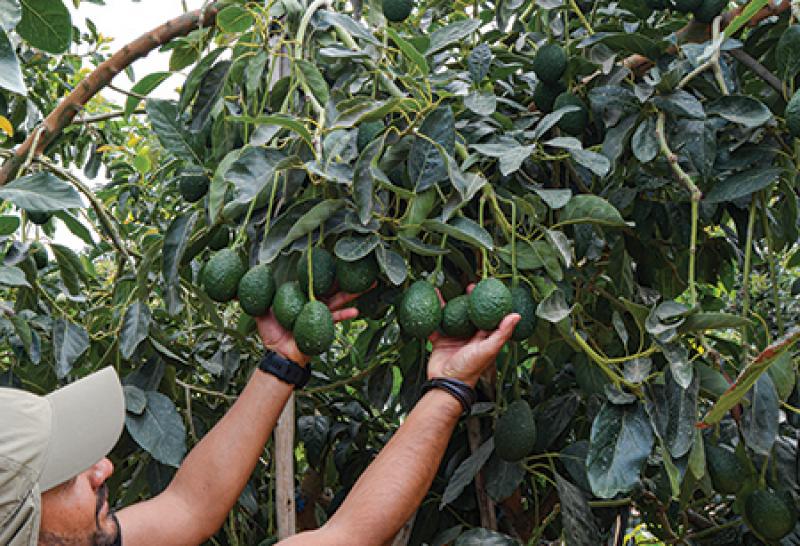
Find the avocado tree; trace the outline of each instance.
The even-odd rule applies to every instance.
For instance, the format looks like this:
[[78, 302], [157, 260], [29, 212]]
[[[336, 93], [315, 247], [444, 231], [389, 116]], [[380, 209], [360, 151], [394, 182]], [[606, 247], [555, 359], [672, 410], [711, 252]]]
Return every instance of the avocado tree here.
[[[312, 381], [297, 397], [296, 492], [298, 530], [322, 525], [414, 404], [423, 380], [430, 332], [466, 337], [513, 309], [524, 316], [513, 338], [479, 385], [480, 399], [453, 437], [432, 488], [400, 542], [411, 544], [770, 544], [797, 544], [799, 395], [796, 386], [798, 229], [797, 172], [800, 165], [800, 29], [789, 1], [661, 0], [510, 0], [463, 2], [222, 1], [173, 20], [112, 55], [100, 32], [77, 33], [61, 0], [0, 0], [0, 186], [4, 292], [2, 382], [42, 392], [103, 366], [114, 365], [124, 378], [128, 414], [125, 435], [116, 449], [112, 495], [121, 505], [160, 492], [191, 445], [226, 411], [261, 355], [252, 317], [271, 309], [315, 358]], [[274, 448], [270, 447], [215, 544], [269, 544], [277, 534]], [[335, 284], [359, 296], [360, 318], [335, 327], [318, 301]], [[136, 75], [132, 62], [158, 47], [170, 52], [170, 72]], [[176, 100], [147, 98], [173, 71], [187, 74]], [[53, 240], [55, 224], [62, 223], [88, 244], [79, 254]], [[112, 105], [98, 95], [112, 78], [122, 87], [130, 79], [127, 104]], [[103, 168], [108, 180], [90, 189], [78, 169], [91, 179]]]

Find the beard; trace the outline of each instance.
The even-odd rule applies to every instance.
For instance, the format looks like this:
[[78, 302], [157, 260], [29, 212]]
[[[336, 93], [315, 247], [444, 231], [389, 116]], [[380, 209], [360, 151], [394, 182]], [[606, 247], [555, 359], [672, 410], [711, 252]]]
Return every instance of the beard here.
[[113, 529], [109, 531], [105, 529], [100, 520], [100, 514], [104, 506], [107, 506], [108, 496], [108, 490], [107, 486], [104, 482], [97, 491], [96, 516], [95, 514], [96, 529], [91, 538], [90, 546], [121, 546], [121, 533], [119, 523], [115, 514], [110, 508], [106, 518], [111, 520], [113, 525]]

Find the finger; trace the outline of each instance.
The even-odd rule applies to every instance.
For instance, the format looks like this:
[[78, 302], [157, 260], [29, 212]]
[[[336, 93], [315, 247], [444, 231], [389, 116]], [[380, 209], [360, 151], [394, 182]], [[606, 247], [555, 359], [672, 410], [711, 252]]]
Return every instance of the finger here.
[[486, 349], [491, 352], [497, 352], [510, 338], [516, 325], [521, 319], [521, 315], [515, 313], [511, 313], [502, 320], [498, 327], [489, 337], [485, 339], [482, 345]]
[[358, 309], [354, 308], [348, 308], [339, 310], [332, 313], [332, 315], [334, 322], [339, 322], [356, 318], [358, 315]]
[[435, 332], [431, 334], [428, 338], [431, 343], [435, 343], [441, 339], [443, 337], [439, 331], [435, 331]]
[[354, 294], [343, 292], [338, 292], [331, 297], [327, 300], [325, 302], [331, 311], [335, 311], [340, 309], [360, 296], [360, 294]]
[[475, 283], [471, 283], [467, 286], [466, 291], [467, 294], [471, 294], [476, 285]]

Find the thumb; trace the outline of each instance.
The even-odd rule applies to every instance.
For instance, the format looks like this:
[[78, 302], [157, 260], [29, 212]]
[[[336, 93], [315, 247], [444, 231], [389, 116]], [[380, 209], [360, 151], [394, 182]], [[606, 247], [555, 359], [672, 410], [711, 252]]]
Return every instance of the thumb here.
[[521, 319], [521, 315], [515, 313], [511, 313], [504, 318], [493, 333], [481, 343], [481, 348], [490, 353], [498, 353], [502, 347], [510, 338], [516, 325]]

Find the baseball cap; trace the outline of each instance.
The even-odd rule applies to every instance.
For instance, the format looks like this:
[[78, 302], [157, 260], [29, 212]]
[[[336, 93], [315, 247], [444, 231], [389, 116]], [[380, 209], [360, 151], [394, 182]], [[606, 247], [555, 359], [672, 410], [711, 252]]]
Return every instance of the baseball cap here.
[[18, 389], [0, 388], [0, 544], [11, 546], [33, 546], [37, 544], [40, 513], [40, 494], [70, 479], [91, 467], [105, 456], [115, 445], [122, 431], [125, 414], [124, 394], [116, 371], [110, 366], [44, 396], [40, 396]]

